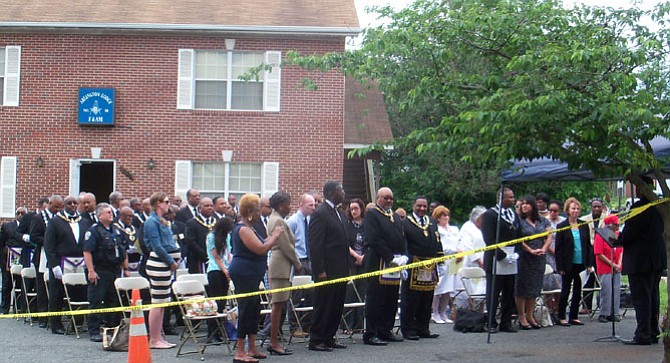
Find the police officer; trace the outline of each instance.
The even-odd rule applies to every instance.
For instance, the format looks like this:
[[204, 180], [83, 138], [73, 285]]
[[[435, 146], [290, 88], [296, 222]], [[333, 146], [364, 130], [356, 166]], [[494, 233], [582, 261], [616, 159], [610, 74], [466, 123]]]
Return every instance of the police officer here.
[[[85, 236], [83, 251], [86, 266], [88, 281], [88, 300], [90, 309], [96, 309], [102, 307], [103, 303], [108, 307], [118, 306], [114, 283], [115, 279], [121, 275], [121, 268], [127, 269], [127, 255], [123, 244], [122, 231], [112, 225], [114, 216], [110, 205], [106, 203], [99, 203], [96, 209], [99, 222], [90, 227]], [[98, 342], [103, 341], [100, 332], [100, 314], [91, 314], [88, 318], [88, 330], [91, 341]], [[119, 313], [113, 313], [106, 319], [111, 327], [119, 324]], [[125, 275], [130, 276], [127, 270]]]

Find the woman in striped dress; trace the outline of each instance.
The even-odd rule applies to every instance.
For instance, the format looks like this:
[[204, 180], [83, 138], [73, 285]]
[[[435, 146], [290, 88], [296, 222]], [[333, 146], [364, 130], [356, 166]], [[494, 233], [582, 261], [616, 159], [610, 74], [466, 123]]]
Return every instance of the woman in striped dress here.
[[[144, 224], [144, 242], [151, 250], [146, 267], [146, 271], [150, 281], [150, 288], [152, 304], [168, 302], [171, 300], [171, 290], [172, 276], [178, 267], [177, 261], [180, 257], [179, 247], [174, 240], [169, 222], [163, 218], [169, 207], [169, 200], [167, 194], [162, 192], [156, 192], [150, 198], [150, 203], [153, 211]], [[152, 308], [149, 312], [150, 347], [156, 349], [167, 349], [172, 348], [176, 345], [165, 341], [161, 333], [163, 318], [163, 308]]]

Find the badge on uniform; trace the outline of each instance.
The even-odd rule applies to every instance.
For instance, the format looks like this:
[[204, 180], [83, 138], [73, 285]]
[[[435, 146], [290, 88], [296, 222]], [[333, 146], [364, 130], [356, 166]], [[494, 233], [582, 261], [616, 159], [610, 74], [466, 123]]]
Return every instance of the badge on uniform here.
[[89, 231], [88, 230], [85, 234], [85, 241], [88, 241], [91, 235], [91, 232]]

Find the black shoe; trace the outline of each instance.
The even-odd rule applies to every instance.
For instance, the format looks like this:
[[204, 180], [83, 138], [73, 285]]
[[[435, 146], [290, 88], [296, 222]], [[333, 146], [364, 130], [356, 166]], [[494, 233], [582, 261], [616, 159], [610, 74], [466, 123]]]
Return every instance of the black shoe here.
[[325, 343], [309, 343], [308, 348], [309, 350], [316, 351], [329, 352], [333, 350], [330, 346]]
[[377, 337], [373, 337], [369, 339], [364, 339], [364, 343], [365, 345], [380, 346], [386, 346], [387, 344], [387, 342]]
[[634, 338], [630, 340], [622, 340], [622, 343], [626, 345], [650, 345], [652, 344], [651, 341], [642, 341], [635, 338]]
[[289, 355], [293, 354], [293, 350], [289, 348], [284, 347], [283, 349], [282, 347], [282, 351], [276, 349], [271, 346], [268, 345], [267, 347], [267, 351], [271, 354], [269, 355]]
[[575, 319], [572, 319], [568, 322], [572, 325], [584, 325], [584, 323], [579, 320]]
[[65, 335], [65, 331], [64, 328], [61, 327], [61, 328], [52, 329], [52, 334], [54, 334]]
[[101, 335], [97, 334], [98, 335], [90, 335], [90, 337], [89, 339], [94, 342], [102, 342], [102, 340], [103, 340]]
[[491, 327], [493, 328], [489, 328], [488, 332], [491, 334], [496, 334], [498, 331], [499, 330], [495, 327]]
[[39, 328], [47, 328], [47, 322], [39, 322]]
[[391, 334], [389, 335], [380, 337], [382, 338], [380, 339], [386, 342], [403, 342], [404, 340], [403, 338], [395, 334]]
[[607, 319], [609, 318], [603, 315], [600, 315], [598, 318], [598, 322], [605, 323], [612, 321], [610, 320], [612, 319]]
[[163, 330], [164, 334], [167, 335], [172, 335], [174, 336], [178, 335], [178, 334], [175, 329], [176, 328], [170, 327], [164, 327]]
[[498, 330], [501, 332], [510, 333], [517, 333], [517, 330], [510, 326], [500, 326]]
[[332, 341], [328, 343], [328, 346], [333, 349], [347, 349], [347, 346], [340, 343], [334, 340], [332, 340]]
[[224, 341], [224, 340], [220, 335], [216, 334], [211, 336], [207, 339], [208, 344], [209, 343], [223, 343]]
[[439, 336], [439, 334], [427, 332], [423, 332], [425, 333], [420, 333], [417, 335], [421, 338], [438, 338]]

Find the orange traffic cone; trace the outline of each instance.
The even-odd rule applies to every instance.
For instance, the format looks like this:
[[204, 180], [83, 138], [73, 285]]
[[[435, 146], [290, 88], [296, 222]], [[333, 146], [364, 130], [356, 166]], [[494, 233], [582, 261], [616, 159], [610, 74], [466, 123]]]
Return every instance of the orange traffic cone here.
[[[128, 358], [128, 363], [152, 363], [148, 338], [143, 313], [141, 310], [132, 310], [130, 321], [129, 337]], [[137, 289], [132, 290], [132, 301], [134, 306], [141, 305], [140, 291]]]

